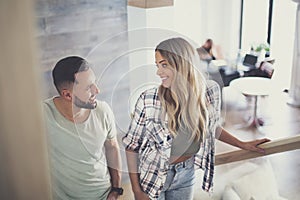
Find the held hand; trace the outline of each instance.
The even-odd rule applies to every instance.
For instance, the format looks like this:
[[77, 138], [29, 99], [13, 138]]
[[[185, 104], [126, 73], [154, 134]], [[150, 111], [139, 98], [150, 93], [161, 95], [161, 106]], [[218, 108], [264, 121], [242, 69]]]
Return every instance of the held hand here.
[[107, 199], [108, 200], [117, 200], [119, 196], [116, 192], [111, 191], [108, 196]]
[[145, 193], [141, 190], [138, 192], [134, 192], [134, 194], [135, 200], [149, 200], [150, 199], [146, 193]]
[[265, 153], [265, 150], [262, 148], [261, 148], [257, 146], [266, 142], [269, 142], [270, 140], [271, 139], [263, 138], [265, 139], [260, 139], [247, 142], [243, 142], [241, 146], [242, 149], [246, 150], [253, 151], [261, 153]]

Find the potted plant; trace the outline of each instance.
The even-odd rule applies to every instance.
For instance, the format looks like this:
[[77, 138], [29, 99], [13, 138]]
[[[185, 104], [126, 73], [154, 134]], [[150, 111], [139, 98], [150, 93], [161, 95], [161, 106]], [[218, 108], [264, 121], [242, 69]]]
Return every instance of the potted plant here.
[[262, 51], [265, 51], [265, 57], [269, 57], [270, 55], [270, 47], [268, 43], [261, 43], [259, 44], [255, 47], [252, 46], [251, 49], [253, 49], [256, 53], [257, 55], [261, 55]]

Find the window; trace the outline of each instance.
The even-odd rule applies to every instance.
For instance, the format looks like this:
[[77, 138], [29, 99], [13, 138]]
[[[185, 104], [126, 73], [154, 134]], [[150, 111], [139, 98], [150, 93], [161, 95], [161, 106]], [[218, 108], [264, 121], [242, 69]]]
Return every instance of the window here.
[[241, 49], [245, 51], [250, 51], [251, 46], [254, 45], [265, 42], [267, 41], [268, 31], [268, 19], [269, 1], [267, 0], [244, 0], [243, 3], [242, 30], [242, 34]]
[[[243, 2], [242, 23], [241, 47], [244, 52], [249, 52], [252, 44], [254, 45], [267, 42], [268, 36], [268, 30], [269, 20], [271, 24], [270, 36], [270, 51], [271, 55], [275, 60], [274, 69], [275, 67], [275, 72], [273, 78], [278, 87], [282, 89], [289, 88], [291, 74], [294, 45], [295, 24], [297, 4], [290, 0], [240, 0]], [[272, 14], [269, 18], [269, 5], [273, 3], [272, 10]]]

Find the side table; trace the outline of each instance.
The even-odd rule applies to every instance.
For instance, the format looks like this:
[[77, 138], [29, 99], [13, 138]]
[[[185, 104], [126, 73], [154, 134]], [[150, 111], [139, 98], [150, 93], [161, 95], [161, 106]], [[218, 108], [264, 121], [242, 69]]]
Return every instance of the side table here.
[[262, 128], [263, 124], [260, 119], [259, 119], [257, 114], [258, 106], [257, 101], [258, 103], [258, 97], [262, 97], [267, 96], [270, 94], [271, 88], [271, 79], [267, 78], [259, 77], [240, 77], [242, 78], [235, 79], [230, 82], [230, 86], [231, 86], [236, 89], [244, 95], [254, 99], [254, 105], [253, 114], [250, 118], [246, 125], [240, 126], [240, 128], [247, 127], [253, 127], [261, 131], [261, 126]]

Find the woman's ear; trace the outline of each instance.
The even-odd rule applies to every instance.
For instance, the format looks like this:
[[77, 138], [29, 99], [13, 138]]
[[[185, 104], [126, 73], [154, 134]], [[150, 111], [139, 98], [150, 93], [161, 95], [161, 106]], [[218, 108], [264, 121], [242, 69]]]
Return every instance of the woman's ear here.
[[71, 91], [67, 89], [63, 89], [61, 92], [61, 96], [66, 100], [68, 101], [72, 101], [72, 92]]

